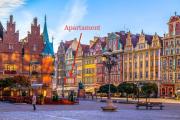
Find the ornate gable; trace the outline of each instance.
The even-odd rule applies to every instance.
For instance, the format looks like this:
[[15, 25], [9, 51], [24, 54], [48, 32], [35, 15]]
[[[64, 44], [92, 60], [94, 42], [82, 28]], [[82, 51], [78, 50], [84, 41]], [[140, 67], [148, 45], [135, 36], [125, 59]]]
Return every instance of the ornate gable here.
[[56, 53], [61, 54], [65, 54], [65, 45], [63, 41], [61, 41], [59, 47], [58, 48], [58, 52]]
[[115, 33], [111, 32], [113, 33], [108, 33], [108, 48], [114, 50], [112, 51], [117, 50], [118, 50], [118, 42], [120, 38], [120, 36]]
[[124, 50], [127, 51], [132, 51], [133, 49], [132, 39], [130, 31], [127, 33], [126, 43], [124, 47]]
[[95, 49], [94, 49], [96, 53], [98, 53], [102, 51], [101, 40], [100, 42], [99, 38], [95, 44]]
[[154, 47], [152, 48], [157, 47], [161, 47], [159, 35], [158, 37], [157, 33], [155, 33], [155, 35], [153, 37], [151, 47]]
[[[71, 52], [74, 52], [72, 54], [74, 55], [76, 52], [78, 45], [79, 40], [78, 42], [77, 39], [78, 38], [75, 38], [69, 48], [73, 49], [72, 50]], [[77, 57], [80, 56], [82, 56], [82, 47], [80, 43], [78, 50], [78, 54]]]
[[144, 31], [142, 31], [139, 37], [139, 41], [138, 44], [144, 44], [145, 42], [145, 36], [143, 32]]
[[136, 50], [147, 49], [148, 46], [146, 38], [144, 32], [143, 34], [143, 29], [139, 37], [139, 40], [136, 46]]
[[126, 46], [132, 46], [131, 37], [131, 35], [130, 30], [127, 35], [126, 42]]

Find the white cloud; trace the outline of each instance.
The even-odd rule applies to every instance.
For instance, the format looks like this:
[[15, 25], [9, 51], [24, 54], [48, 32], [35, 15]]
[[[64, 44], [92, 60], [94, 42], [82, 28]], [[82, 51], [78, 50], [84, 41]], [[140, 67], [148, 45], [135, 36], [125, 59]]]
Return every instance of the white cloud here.
[[[56, 52], [60, 41], [65, 39], [64, 38], [68, 35], [73, 33], [71, 32], [65, 31], [64, 28], [66, 25], [76, 25], [80, 23], [83, 19], [87, 12], [87, 9], [86, 0], [76, 0], [72, 3], [74, 4], [67, 5], [64, 11], [64, 16], [62, 16], [60, 21], [61, 21], [55, 30], [49, 30], [51, 36], [52, 34], [55, 38], [54, 44], [54, 48], [55, 52]], [[64, 20], [62, 23], [62, 19]]]
[[12, 11], [21, 6], [24, 4], [25, 4], [25, 0], [0, 0], [0, 18], [1, 20], [4, 16], [5, 17], [11, 13]]

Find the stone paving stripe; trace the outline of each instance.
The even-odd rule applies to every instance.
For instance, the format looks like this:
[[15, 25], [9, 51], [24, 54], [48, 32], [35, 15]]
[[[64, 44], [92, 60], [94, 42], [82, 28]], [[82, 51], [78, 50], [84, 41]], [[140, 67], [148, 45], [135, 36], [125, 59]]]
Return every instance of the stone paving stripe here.
[[64, 117], [60, 117], [52, 115], [46, 115], [46, 116], [55, 118], [59, 118], [65, 120], [79, 120], [77, 119], [70, 118]]

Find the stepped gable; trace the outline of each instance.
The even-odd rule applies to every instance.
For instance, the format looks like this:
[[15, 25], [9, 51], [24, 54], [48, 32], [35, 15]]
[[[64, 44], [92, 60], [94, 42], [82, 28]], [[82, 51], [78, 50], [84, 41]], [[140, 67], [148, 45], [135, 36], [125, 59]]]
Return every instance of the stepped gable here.
[[65, 46], [65, 51], [67, 51], [67, 50], [72, 43], [74, 41], [72, 40], [68, 41], [65, 41], [64, 48]]
[[90, 52], [89, 51], [90, 46], [85, 44], [81, 44], [83, 52], [84, 53]]

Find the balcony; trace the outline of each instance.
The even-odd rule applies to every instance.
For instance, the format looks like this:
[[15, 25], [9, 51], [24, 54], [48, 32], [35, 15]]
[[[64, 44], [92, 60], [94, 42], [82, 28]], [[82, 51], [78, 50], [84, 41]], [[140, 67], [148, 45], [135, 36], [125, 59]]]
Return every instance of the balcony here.
[[36, 71], [32, 71], [31, 74], [33, 75], [37, 75], [40, 74]]
[[4, 70], [4, 74], [15, 74], [18, 73], [14, 70]]

